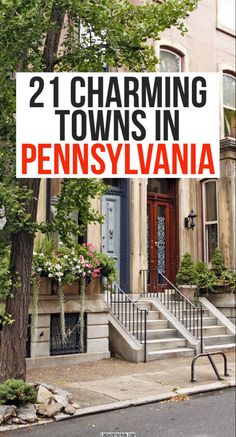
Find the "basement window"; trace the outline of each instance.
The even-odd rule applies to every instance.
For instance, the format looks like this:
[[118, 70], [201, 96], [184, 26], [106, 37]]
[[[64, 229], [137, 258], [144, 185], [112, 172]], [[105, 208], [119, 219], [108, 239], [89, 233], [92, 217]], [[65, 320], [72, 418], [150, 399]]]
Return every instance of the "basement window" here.
[[[65, 318], [66, 338], [64, 344], [61, 337], [60, 322], [60, 314], [52, 314], [51, 317], [50, 342], [50, 355], [57, 355], [76, 354], [80, 353], [80, 340], [79, 317], [79, 313], [72, 313], [68, 314], [65, 314]], [[84, 352], [86, 352], [86, 325], [87, 327], [86, 318], [86, 313], [84, 316]]]

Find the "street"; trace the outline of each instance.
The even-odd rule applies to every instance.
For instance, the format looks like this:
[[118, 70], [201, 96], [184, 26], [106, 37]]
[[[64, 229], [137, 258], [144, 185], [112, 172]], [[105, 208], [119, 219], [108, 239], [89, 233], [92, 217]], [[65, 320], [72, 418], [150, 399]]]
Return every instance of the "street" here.
[[100, 433], [104, 433], [111, 432], [115, 433], [128, 432], [136, 433], [136, 437], [172, 437], [177, 436], [192, 437], [235, 437], [235, 389], [232, 388], [191, 397], [185, 400], [180, 400], [156, 403], [105, 413], [87, 416], [51, 424], [33, 427], [30, 429], [5, 433], [3, 437], [44, 437], [49, 434], [52, 437], [100, 437]]

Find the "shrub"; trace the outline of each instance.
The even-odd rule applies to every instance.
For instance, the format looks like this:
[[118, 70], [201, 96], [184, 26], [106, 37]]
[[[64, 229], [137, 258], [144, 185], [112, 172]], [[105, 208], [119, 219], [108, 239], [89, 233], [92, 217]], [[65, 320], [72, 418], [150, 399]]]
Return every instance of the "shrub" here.
[[4, 382], [5, 383], [0, 384], [0, 404], [10, 403], [19, 404], [22, 402], [32, 402], [32, 403], [36, 402], [36, 392], [35, 387], [31, 385], [24, 382], [23, 380], [19, 379], [9, 379]]
[[196, 273], [192, 259], [191, 254], [187, 252], [183, 255], [183, 256], [180, 267], [176, 276], [176, 283], [179, 285], [196, 285]]
[[206, 263], [202, 262], [198, 262], [195, 264], [196, 278], [196, 285], [199, 287], [197, 288], [203, 290], [206, 292], [210, 292], [214, 291], [214, 286], [217, 280], [216, 276], [213, 271], [210, 271], [207, 266]]
[[227, 269], [226, 270], [222, 272], [222, 280], [224, 283], [224, 285], [226, 285], [231, 288], [231, 291], [235, 293], [236, 291], [236, 274], [231, 271], [232, 270]]
[[218, 279], [222, 277], [223, 270], [224, 272], [226, 269], [223, 255], [219, 248], [216, 248], [213, 255], [211, 262], [212, 270]]

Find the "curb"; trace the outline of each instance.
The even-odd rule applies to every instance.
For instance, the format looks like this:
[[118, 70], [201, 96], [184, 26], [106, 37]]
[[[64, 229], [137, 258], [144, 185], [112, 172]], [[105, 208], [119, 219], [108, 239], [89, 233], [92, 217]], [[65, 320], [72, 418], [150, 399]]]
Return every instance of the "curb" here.
[[[236, 383], [234, 379], [219, 381], [214, 383], [179, 389], [161, 394], [123, 401], [119, 401], [81, 409], [72, 416], [67, 415], [62, 413], [57, 415], [54, 420], [50, 419], [35, 423], [30, 425], [31, 427], [34, 426], [44, 425], [49, 423], [58, 422], [84, 416], [113, 411], [136, 406], [139, 406], [156, 402], [161, 402], [169, 400], [179, 395], [180, 396], [186, 395], [190, 396], [202, 393], [220, 390], [228, 388], [235, 387]], [[0, 428], [0, 433], [6, 431], [12, 431], [20, 429], [29, 428], [29, 425], [8, 425], [8, 426]]]
[[191, 396], [196, 394], [214, 391], [232, 387], [236, 387], [236, 381], [233, 379], [226, 381], [227, 380], [221, 381], [215, 383], [202, 385], [194, 387], [190, 387], [173, 391], [168, 392], [158, 395], [151, 396], [134, 399], [123, 401], [119, 401], [115, 402], [92, 407], [89, 407], [81, 409], [72, 416], [64, 415], [59, 415], [55, 417], [55, 421], [57, 422], [83, 416], [112, 411], [130, 407], [148, 404], [156, 402], [161, 402], [170, 399], [179, 395], [187, 395]]

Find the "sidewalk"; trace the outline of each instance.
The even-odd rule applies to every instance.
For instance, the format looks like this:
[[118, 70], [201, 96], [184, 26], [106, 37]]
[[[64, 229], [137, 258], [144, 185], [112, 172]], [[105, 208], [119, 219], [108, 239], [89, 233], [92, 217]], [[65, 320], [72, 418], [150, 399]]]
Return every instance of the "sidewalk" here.
[[[195, 378], [197, 382], [191, 384], [191, 357], [165, 360], [159, 360], [147, 363], [130, 363], [113, 358], [97, 362], [85, 363], [79, 365], [50, 368], [33, 369], [28, 371], [27, 378], [30, 382], [42, 381], [69, 391], [73, 394], [74, 401], [79, 403], [81, 408], [76, 415], [81, 415], [131, 406], [146, 403], [170, 399], [175, 400], [180, 400], [191, 394], [219, 389], [235, 385], [235, 352], [227, 352], [229, 377], [224, 377], [223, 381], [218, 381], [211, 365], [206, 357], [198, 358], [195, 365]], [[223, 358], [215, 355], [214, 360], [221, 376], [223, 376]]]

